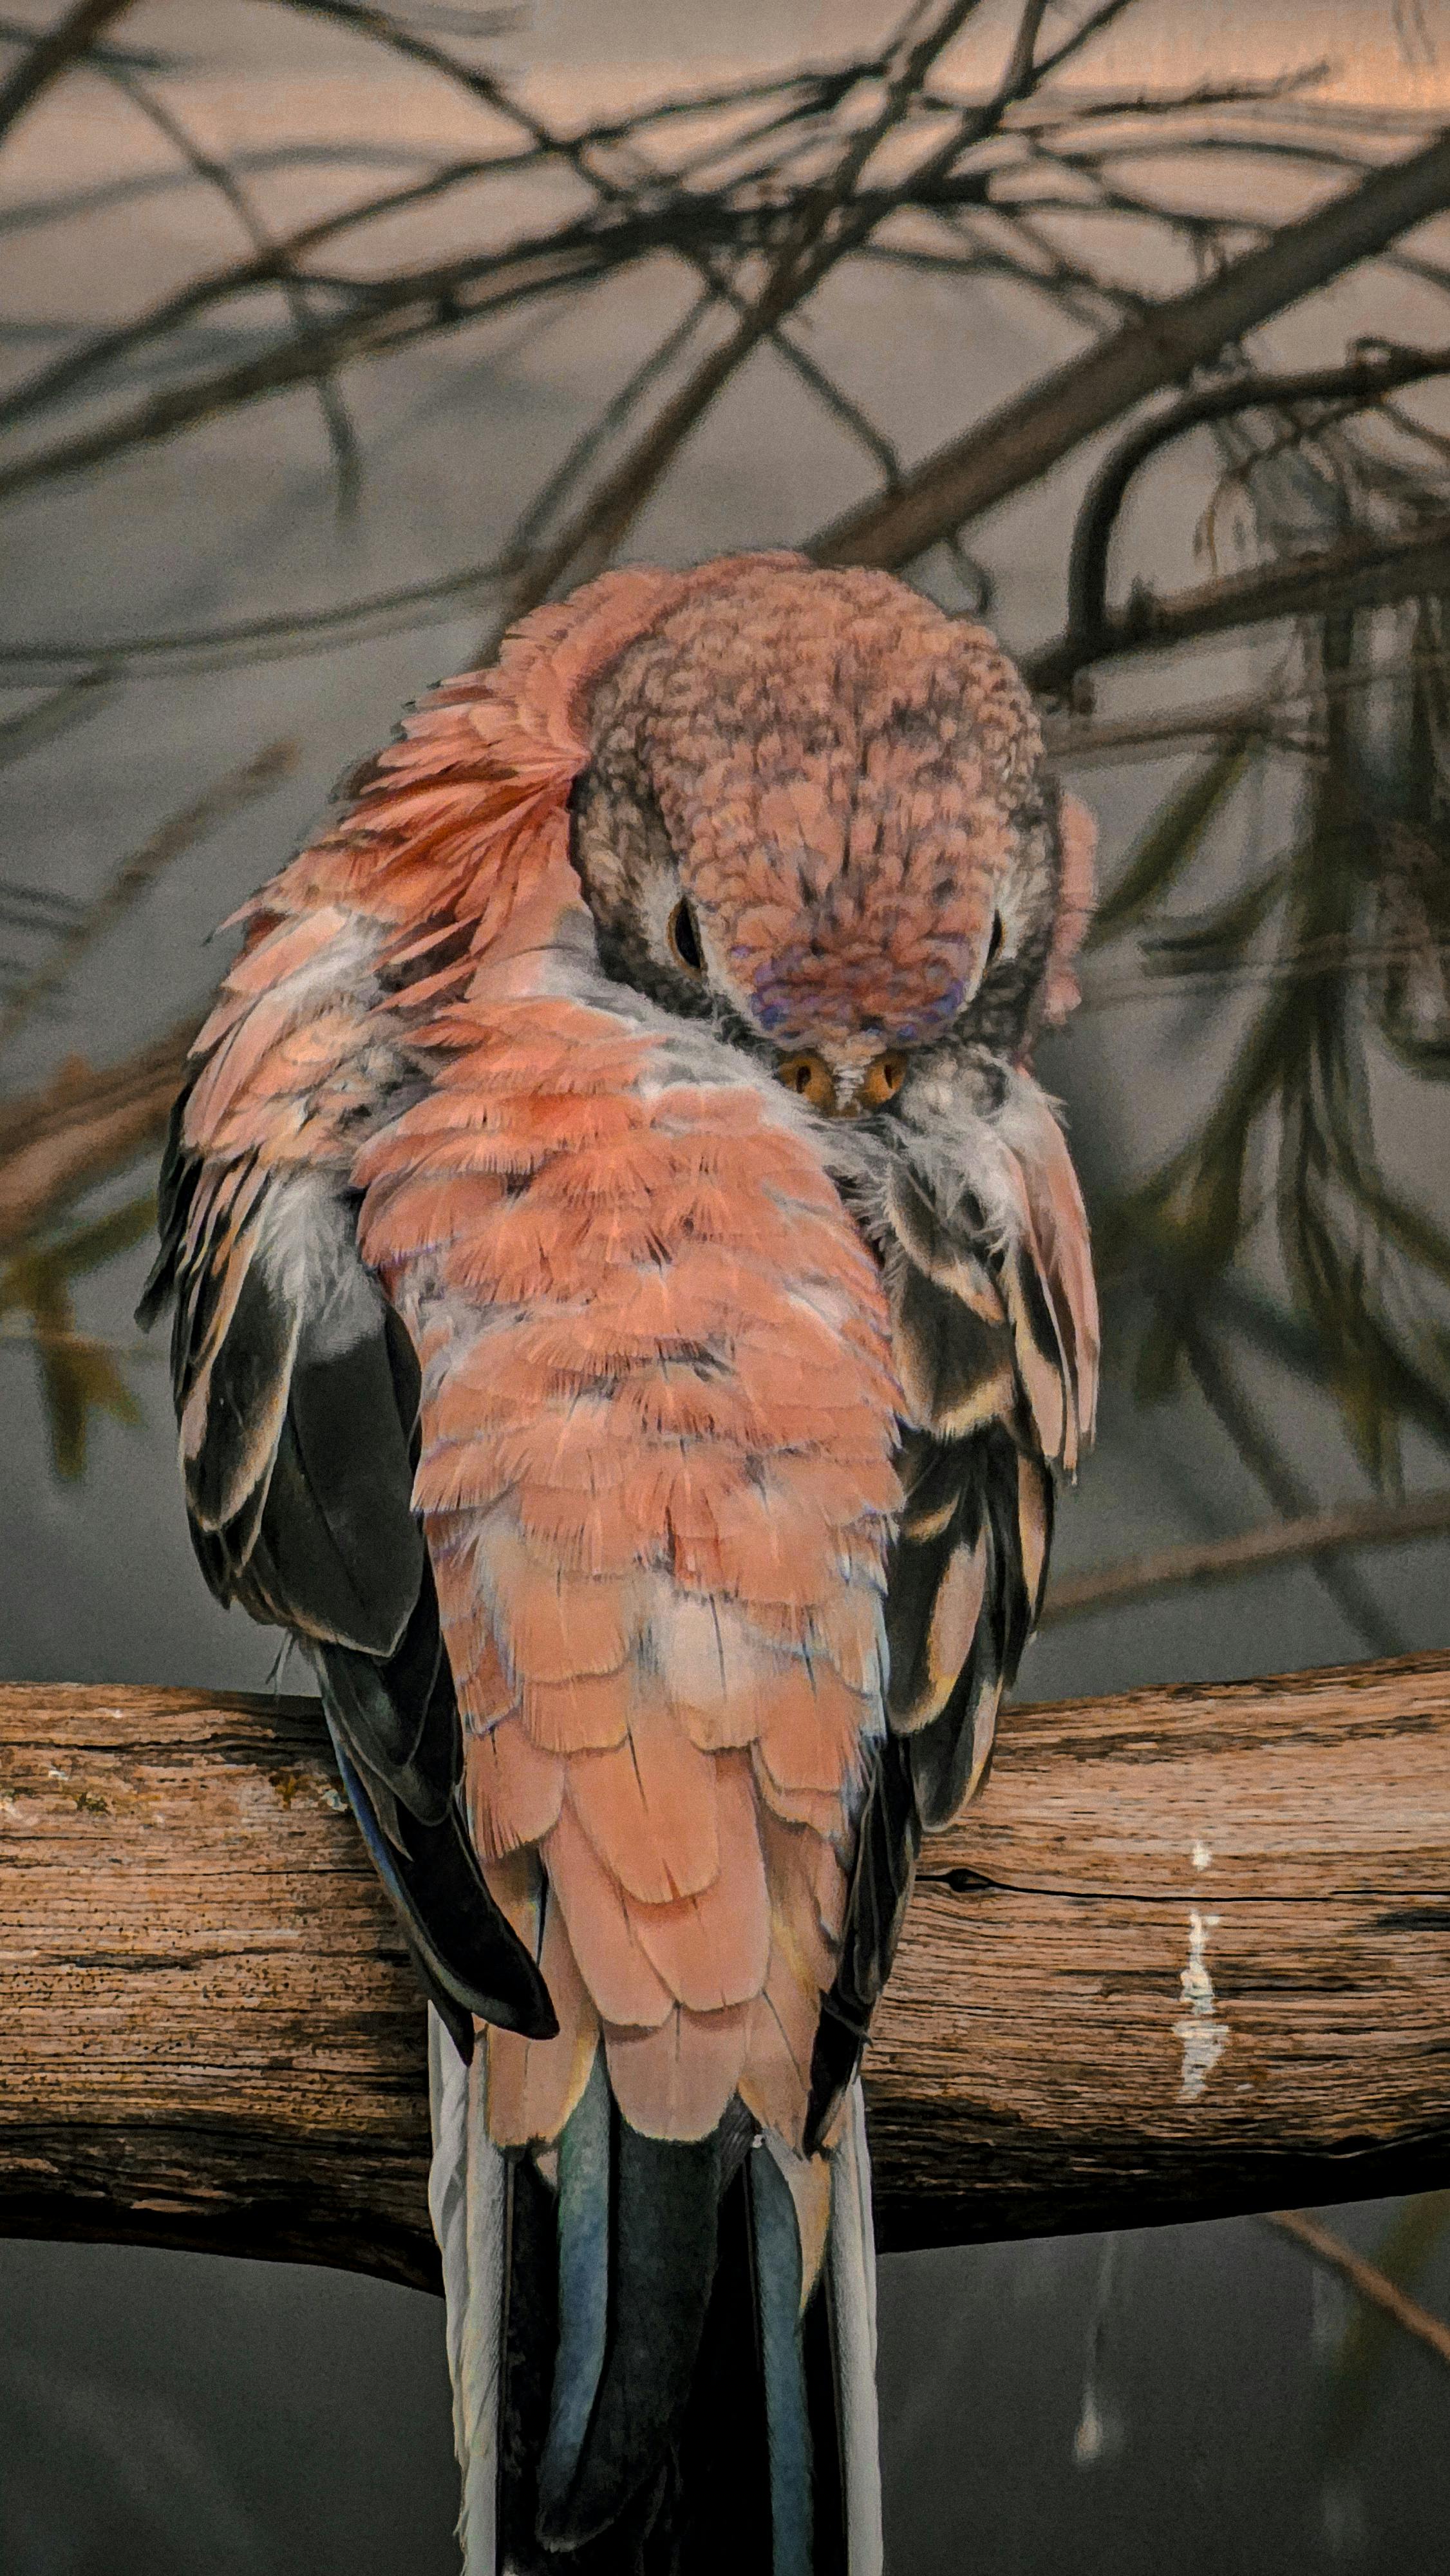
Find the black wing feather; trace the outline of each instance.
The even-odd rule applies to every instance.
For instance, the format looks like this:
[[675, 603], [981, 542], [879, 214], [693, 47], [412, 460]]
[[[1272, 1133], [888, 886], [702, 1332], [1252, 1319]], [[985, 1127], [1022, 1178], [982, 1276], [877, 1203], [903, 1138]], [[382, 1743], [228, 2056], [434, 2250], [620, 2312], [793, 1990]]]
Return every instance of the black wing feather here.
[[1021, 1450], [1012, 1431], [999, 1421], [963, 1439], [945, 1440], [924, 1432], [907, 1435], [900, 1462], [909, 1502], [887, 1568], [888, 1718], [906, 1719], [927, 1690], [933, 1612], [947, 1571], [963, 1547], [985, 1550], [982, 1603], [968, 1651], [939, 1713], [907, 1734], [889, 1731], [874, 1755], [862, 1809], [836, 1976], [823, 2004], [813, 2052], [807, 2147], [818, 2144], [858, 2067], [900, 1938], [924, 1831], [945, 1825], [959, 1811], [979, 1762], [978, 1721], [990, 1723], [1002, 1691], [1010, 1687], [1039, 1606], [1042, 1572], [1025, 1567], [1020, 1511], [1024, 1476], [1041, 1514], [1046, 1551], [1053, 1488], [1046, 1466]]
[[[184, 1094], [174, 1114], [161, 1178], [161, 1249], [137, 1314], [149, 1326], [174, 1293], [173, 1382], [179, 1416], [204, 1380], [205, 1421], [184, 1462], [192, 1543], [215, 1596], [296, 1634], [313, 1661], [348, 1794], [427, 1987], [466, 2054], [474, 2015], [541, 2038], [557, 2025], [539, 1969], [486, 1888], [461, 1804], [462, 1734], [427, 1551], [411, 1500], [418, 1436], [419, 1368], [404, 1327], [355, 1249], [347, 1200], [282, 1176], [259, 1193], [231, 1242], [225, 1204], [207, 1220], [204, 1164], [183, 1143]], [[277, 1206], [270, 1194], [296, 1187], [313, 1194], [293, 1207], [289, 1260], [264, 1258], [261, 1233]], [[223, 1306], [237, 1261], [247, 1265], [229, 1315]]]

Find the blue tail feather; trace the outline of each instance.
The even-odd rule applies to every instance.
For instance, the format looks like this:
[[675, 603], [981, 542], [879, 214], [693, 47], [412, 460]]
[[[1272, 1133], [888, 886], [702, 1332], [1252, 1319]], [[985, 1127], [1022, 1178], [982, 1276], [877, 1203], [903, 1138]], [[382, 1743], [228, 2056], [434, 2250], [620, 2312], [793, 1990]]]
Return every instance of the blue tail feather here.
[[[470, 2576], [698, 2576], [880, 2576], [879, 2507], [875, 2494], [869, 2215], [851, 2133], [838, 2150], [853, 2186], [833, 2197], [828, 2258], [802, 2309], [803, 2255], [793, 2177], [737, 2101], [712, 2136], [692, 2143], [649, 2139], [621, 2118], [602, 2054], [551, 2158], [505, 2150], [498, 2280], [497, 2543], [467, 2557]], [[469, 2119], [487, 2121], [483, 2091], [473, 2084]]]
[[558, 2257], [558, 2335], [550, 2424], [538, 2474], [542, 2493], [564, 2496], [575, 2475], [605, 2366], [609, 2306], [611, 2201], [610, 2097], [601, 2051], [584, 2092], [560, 2138], [557, 2209]]
[[799, 2232], [791, 2190], [768, 2148], [762, 2144], [748, 2159], [753, 2225], [755, 2280], [765, 2398], [772, 2536], [771, 2576], [813, 2576], [813, 2468], [801, 2311], [802, 2262]]

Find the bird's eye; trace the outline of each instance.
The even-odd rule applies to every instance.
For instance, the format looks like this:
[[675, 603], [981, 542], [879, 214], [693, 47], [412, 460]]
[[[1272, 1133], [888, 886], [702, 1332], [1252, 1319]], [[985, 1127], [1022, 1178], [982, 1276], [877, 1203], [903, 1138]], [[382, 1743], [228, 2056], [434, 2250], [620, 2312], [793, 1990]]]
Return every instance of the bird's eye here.
[[907, 1071], [907, 1060], [903, 1052], [887, 1051], [875, 1059], [867, 1070], [861, 1088], [861, 1099], [870, 1109], [882, 1106], [900, 1090]]
[[668, 943], [674, 959], [690, 975], [698, 977], [704, 974], [704, 960], [694, 914], [688, 902], [681, 900], [670, 915], [667, 927]]
[[1000, 952], [1003, 944], [1004, 928], [1001, 912], [995, 914], [983, 968], [983, 975], [989, 970]]
[[799, 1098], [828, 1116], [834, 1111], [836, 1099], [834, 1079], [825, 1062], [815, 1052], [804, 1051], [783, 1058], [776, 1068], [776, 1079]]

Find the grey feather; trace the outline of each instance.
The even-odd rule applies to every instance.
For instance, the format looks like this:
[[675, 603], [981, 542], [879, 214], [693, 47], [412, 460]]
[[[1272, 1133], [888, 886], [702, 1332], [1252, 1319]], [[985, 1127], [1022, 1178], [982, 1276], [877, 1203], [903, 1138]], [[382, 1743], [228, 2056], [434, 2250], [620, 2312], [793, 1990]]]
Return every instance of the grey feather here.
[[458, 2533], [463, 2559], [462, 2576], [497, 2576], [498, 2435], [507, 2189], [506, 2160], [488, 2137], [486, 2119], [486, 2053], [479, 2048], [466, 2065], [437, 2013], [429, 2007], [430, 2102], [434, 2140], [428, 2202], [443, 2264], [447, 2341], [461, 2497]]
[[875, 2255], [870, 2172], [863, 2094], [859, 2079], [849, 2089], [843, 2133], [833, 2156], [831, 2214], [827, 2250], [827, 2269], [837, 2363], [841, 2427], [841, 2452], [845, 2480], [849, 2576], [883, 2576], [882, 2510], [876, 2372], [877, 2343]]

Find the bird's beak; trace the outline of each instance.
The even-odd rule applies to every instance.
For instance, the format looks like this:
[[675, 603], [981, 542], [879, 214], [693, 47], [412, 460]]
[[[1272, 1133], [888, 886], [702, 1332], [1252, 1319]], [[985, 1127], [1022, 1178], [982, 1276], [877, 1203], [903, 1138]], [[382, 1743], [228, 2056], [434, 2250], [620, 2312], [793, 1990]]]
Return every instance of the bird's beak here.
[[882, 1106], [900, 1090], [907, 1068], [906, 1054], [898, 1049], [887, 1049], [866, 1062], [832, 1064], [814, 1050], [796, 1050], [779, 1061], [775, 1076], [790, 1092], [827, 1117], [856, 1118]]

